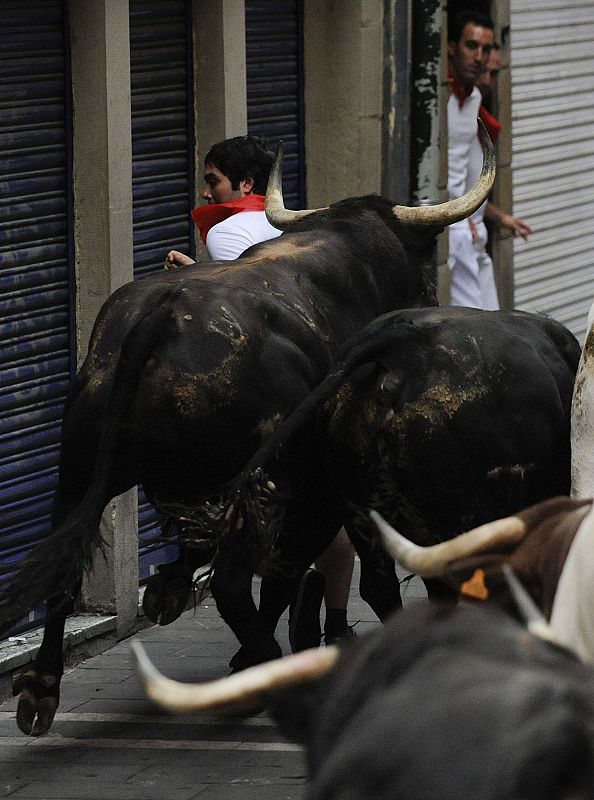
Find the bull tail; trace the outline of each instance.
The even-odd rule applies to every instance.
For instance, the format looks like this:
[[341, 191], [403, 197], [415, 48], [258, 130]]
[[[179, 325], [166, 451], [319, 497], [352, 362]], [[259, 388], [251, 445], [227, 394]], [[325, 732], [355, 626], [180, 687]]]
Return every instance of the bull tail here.
[[[357, 369], [367, 364], [380, 362], [388, 347], [394, 346], [394, 322], [392, 314], [386, 314], [370, 323], [342, 346], [338, 352], [334, 363], [324, 380], [277, 426], [271, 435], [252, 457], [243, 470], [230, 484], [215, 515], [219, 523], [216, 536], [221, 544], [234, 539], [238, 530], [244, 530], [249, 539], [246, 543], [256, 564], [256, 570], [265, 572], [275, 558], [275, 542], [282, 528], [282, 486], [280, 497], [274, 483], [270, 478], [275, 461], [288, 444], [338, 390], [347, 378]], [[401, 323], [398, 328], [399, 337], [404, 341], [418, 331], [409, 323]]]
[[[274, 431], [249, 462], [242, 474], [253, 473], [258, 467], [265, 468], [271, 460], [287, 443], [320, 409], [338, 390], [347, 378], [357, 369], [367, 364], [381, 362], [388, 347], [394, 347], [395, 335], [393, 314], [389, 313], [375, 319], [344, 344], [338, 352], [333, 365], [326, 376]], [[412, 323], [403, 322], [398, 325], [399, 340], [405, 341], [409, 336], [418, 335], [418, 328], [413, 328]]]
[[140, 376], [151, 353], [175, 323], [170, 307], [159, 292], [162, 305], [152, 308], [135, 324], [124, 340], [116, 368], [109, 402], [96, 450], [93, 473], [82, 499], [55, 527], [48, 537], [34, 547], [16, 571], [8, 577], [0, 592], [0, 631], [5, 631], [18, 622], [29, 611], [51, 598], [54, 611], [70, 603], [77, 592], [84, 572], [90, 570], [97, 547], [105, 547], [100, 535], [99, 525], [103, 511], [113, 492], [112, 469], [120, 428], [136, 392]]

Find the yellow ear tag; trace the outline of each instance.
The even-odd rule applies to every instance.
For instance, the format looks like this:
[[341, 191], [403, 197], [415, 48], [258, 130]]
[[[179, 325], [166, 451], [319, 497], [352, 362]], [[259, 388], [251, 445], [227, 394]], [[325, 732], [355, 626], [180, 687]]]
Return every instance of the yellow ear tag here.
[[484, 569], [477, 569], [469, 580], [461, 584], [459, 592], [461, 596], [468, 597], [479, 600], [487, 600], [489, 596], [489, 591], [485, 583], [485, 574]]

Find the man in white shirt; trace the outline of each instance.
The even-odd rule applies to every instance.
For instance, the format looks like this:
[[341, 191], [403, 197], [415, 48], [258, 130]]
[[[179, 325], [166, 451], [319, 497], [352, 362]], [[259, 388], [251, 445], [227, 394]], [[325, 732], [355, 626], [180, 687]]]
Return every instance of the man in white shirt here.
[[[257, 137], [249, 135], [228, 139], [214, 145], [205, 156], [204, 185], [202, 196], [207, 203], [193, 210], [192, 215], [212, 260], [232, 260], [238, 257], [251, 245], [279, 236], [282, 232], [268, 223], [264, 210], [264, 199], [268, 178], [274, 157]], [[165, 259], [165, 269], [172, 269], [178, 266], [194, 263], [191, 257], [172, 249]]]
[[[481, 93], [483, 102], [479, 112], [480, 117], [486, 126], [492, 141], [495, 143], [501, 129], [501, 125], [491, 114], [487, 106], [501, 68], [501, 60], [500, 45], [494, 42], [487, 64], [486, 70], [481, 74], [476, 84]], [[512, 232], [513, 236], [521, 236], [525, 241], [533, 231], [531, 227], [521, 219], [513, 216], [502, 209], [489, 200], [485, 210], [485, 219], [498, 229], [504, 228]]]
[[[482, 98], [476, 83], [486, 67], [493, 44], [493, 24], [488, 17], [473, 11], [464, 11], [454, 16], [449, 37], [448, 50], [450, 69], [448, 77], [450, 92], [447, 108], [448, 120], [448, 194], [451, 199], [461, 197], [476, 181], [482, 168], [482, 153], [477, 134], [477, 121]], [[449, 227], [449, 265], [451, 277], [451, 304], [488, 309], [499, 309], [492, 262], [486, 250], [487, 232], [484, 223], [485, 203], [472, 216]]]

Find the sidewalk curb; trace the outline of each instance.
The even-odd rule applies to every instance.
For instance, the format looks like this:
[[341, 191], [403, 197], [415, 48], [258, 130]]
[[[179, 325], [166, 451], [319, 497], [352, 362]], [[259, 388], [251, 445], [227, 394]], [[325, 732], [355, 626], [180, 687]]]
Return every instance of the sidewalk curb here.
[[[69, 669], [92, 657], [97, 656], [115, 646], [119, 640], [116, 634], [117, 617], [113, 615], [102, 615], [89, 612], [81, 612], [70, 615], [66, 621], [64, 637], [64, 660], [65, 668]], [[44, 626], [39, 627], [0, 642], [0, 703], [12, 698], [12, 672], [31, 663], [37, 654], [43, 638]], [[143, 586], [139, 590], [138, 614], [133, 626], [119, 639], [125, 639], [154, 624], [146, 618], [142, 609]], [[198, 606], [211, 598], [210, 592], [204, 589], [197, 604]], [[186, 610], [195, 608], [193, 594], [187, 603]]]

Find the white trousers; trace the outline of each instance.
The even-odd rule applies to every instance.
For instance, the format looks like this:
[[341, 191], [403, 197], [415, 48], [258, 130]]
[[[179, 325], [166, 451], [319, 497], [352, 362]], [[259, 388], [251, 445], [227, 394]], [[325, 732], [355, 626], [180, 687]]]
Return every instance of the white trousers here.
[[449, 228], [449, 255], [448, 262], [451, 278], [451, 305], [472, 307], [496, 311], [499, 307], [492, 260], [486, 251], [487, 231], [483, 222], [477, 223], [477, 239], [473, 242], [470, 226], [466, 220], [462, 225]]

